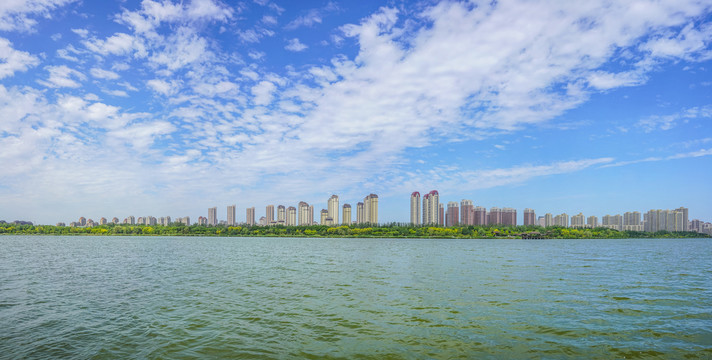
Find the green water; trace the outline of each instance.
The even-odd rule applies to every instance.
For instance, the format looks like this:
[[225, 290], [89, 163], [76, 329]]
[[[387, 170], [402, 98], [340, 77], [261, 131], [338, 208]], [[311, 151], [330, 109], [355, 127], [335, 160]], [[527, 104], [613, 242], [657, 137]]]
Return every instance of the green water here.
[[226, 358], [267, 359], [311, 358], [408, 359], [500, 358], [642, 358], [712, 358], [712, 242], [708, 239], [548, 240], [448, 240], [342, 239], [0, 236], [0, 359]]

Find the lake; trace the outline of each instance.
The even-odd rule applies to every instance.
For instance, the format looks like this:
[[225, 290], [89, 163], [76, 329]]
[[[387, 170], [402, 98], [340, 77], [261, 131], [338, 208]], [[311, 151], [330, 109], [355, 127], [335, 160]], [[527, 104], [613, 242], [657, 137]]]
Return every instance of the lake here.
[[0, 359], [217, 358], [282, 359], [313, 358], [359, 358], [364, 359], [543, 358], [712, 358], [712, 239], [521, 240], [250, 238], [0, 236]]

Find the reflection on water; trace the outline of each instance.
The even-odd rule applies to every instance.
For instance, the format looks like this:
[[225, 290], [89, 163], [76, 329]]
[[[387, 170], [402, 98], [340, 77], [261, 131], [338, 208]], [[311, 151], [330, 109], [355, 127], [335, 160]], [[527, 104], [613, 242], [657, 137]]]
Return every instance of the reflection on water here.
[[651, 240], [454, 240], [108, 237], [5, 237], [0, 237], [0, 357], [19, 358], [272, 358], [595, 358], [712, 358], [712, 243], [709, 239]]

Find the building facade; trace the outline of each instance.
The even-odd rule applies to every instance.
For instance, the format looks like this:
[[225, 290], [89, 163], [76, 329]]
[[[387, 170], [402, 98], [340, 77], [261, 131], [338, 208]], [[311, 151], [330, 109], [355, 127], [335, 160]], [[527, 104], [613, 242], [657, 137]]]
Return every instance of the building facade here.
[[421, 197], [419, 192], [416, 191], [411, 194], [410, 201], [410, 224], [416, 225], [420, 225], [422, 223], [420, 201], [421, 201]]

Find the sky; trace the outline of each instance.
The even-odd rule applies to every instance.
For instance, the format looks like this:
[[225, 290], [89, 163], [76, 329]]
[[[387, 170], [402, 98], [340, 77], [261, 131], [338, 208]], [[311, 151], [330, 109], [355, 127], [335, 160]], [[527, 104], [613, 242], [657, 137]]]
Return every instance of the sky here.
[[217, 206], [219, 219], [225, 219], [227, 205], [237, 204], [238, 221], [245, 221], [245, 208], [255, 206], [258, 219], [268, 204], [294, 206], [301, 200], [314, 205], [317, 214], [333, 193], [352, 206], [372, 192], [379, 195], [379, 222], [409, 222], [410, 193], [438, 190], [441, 203], [471, 199], [476, 206], [517, 208], [520, 222], [524, 208], [533, 208], [538, 216], [545, 213], [597, 215], [688, 207], [691, 219], [712, 220], [712, 3], [705, 0], [605, 1], [326, 1], [216, 0], [152, 1], [7, 0], [0, 2], [0, 221], [27, 220], [42, 224], [128, 216], [207, 216], [207, 208]]

